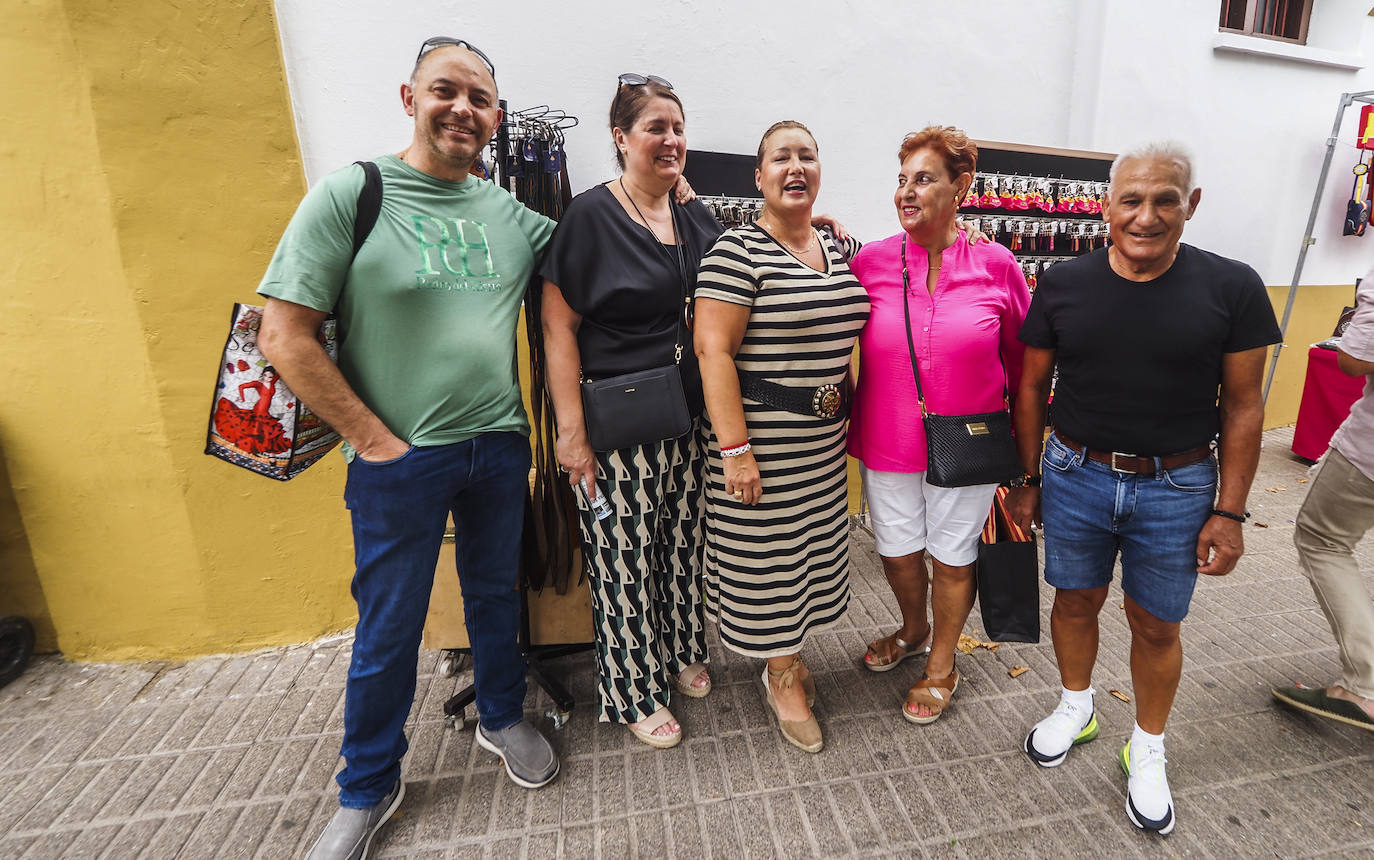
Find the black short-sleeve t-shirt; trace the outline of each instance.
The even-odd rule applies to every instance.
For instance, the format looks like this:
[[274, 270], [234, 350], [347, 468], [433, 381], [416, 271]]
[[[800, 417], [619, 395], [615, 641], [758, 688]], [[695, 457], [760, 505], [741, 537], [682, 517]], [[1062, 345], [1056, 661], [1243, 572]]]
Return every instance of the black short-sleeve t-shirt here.
[[1282, 337], [1262, 280], [1250, 266], [1183, 244], [1171, 268], [1155, 280], [1135, 283], [1113, 272], [1106, 248], [1050, 268], [1041, 277], [1019, 336], [1029, 346], [1055, 350], [1058, 374], [1050, 416], [1055, 426], [1074, 441], [1095, 449], [1159, 456], [1195, 449], [1208, 443], [1219, 430], [1218, 394], [1223, 355], [1273, 344]]
[[[605, 185], [597, 185], [575, 197], [556, 229], [543, 259], [540, 276], [557, 285], [569, 306], [582, 317], [577, 337], [584, 378], [599, 379], [673, 363], [684, 297], [695, 286], [700, 259], [724, 229], [698, 200], [681, 206], [674, 202], [684, 267], [679, 269], [678, 247], [661, 243], [650, 230], [633, 219]], [[703, 410], [701, 383], [690, 332], [684, 334], [681, 372], [690, 411], [695, 415]]]

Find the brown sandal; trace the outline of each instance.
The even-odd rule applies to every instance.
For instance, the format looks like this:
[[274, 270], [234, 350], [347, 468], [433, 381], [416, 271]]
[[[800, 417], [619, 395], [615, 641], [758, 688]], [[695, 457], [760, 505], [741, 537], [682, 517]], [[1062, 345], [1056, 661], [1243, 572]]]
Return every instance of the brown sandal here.
[[809, 753], [819, 753], [823, 747], [823, 739], [819, 725], [813, 713], [805, 720], [784, 720], [780, 717], [769, 681], [775, 681], [781, 689], [790, 688], [796, 680], [798, 668], [806, 668], [799, 655], [786, 669], [776, 672], [766, 665], [762, 679], [768, 704], [779, 724], [780, 732], [789, 743]]
[[[959, 685], [959, 674], [956, 667], [949, 675], [939, 679], [924, 677], [913, 686], [908, 692], [902, 712], [903, 717], [910, 722], [921, 725], [929, 724], [939, 719], [952, 702], [952, 698]], [[935, 712], [925, 716], [913, 713], [911, 709], [913, 705], [923, 705]]]
[[[929, 627], [927, 635], [921, 642], [909, 643], [903, 640], [895, 633], [879, 638], [868, 645], [868, 650], [862, 661], [865, 668], [874, 672], [886, 672], [896, 668], [900, 663], [909, 657], [930, 653], [933, 631], [933, 627]], [[887, 658], [895, 652], [895, 656]]]

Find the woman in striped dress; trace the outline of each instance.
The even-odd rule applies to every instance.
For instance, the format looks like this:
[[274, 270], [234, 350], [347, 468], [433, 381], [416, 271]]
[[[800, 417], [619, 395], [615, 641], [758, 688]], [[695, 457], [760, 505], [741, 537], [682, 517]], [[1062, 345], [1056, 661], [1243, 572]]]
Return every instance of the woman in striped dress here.
[[789, 121], [774, 124], [760, 141], [755, 178], [766, 203], [757, 223], [726, 231], [703, 260], [697, 281], [695, 339], [709, 419], [704, 586], [707, 614], [719, 622], [722, 643], [732, 651], [768, 660], [762, 682], [785, 739], [808, 752], [819, 752], [824, 742], [811, 708], [815, 688], [800, 655], [807, 634], [835, 623], [847, 607], [849, 598], [845, 426], [848, 411], [850, 354], [870, 311], [866, 292], [849, 271], [846, 252], [810, 225], [821, 174], [815, 140], [803, 124]]

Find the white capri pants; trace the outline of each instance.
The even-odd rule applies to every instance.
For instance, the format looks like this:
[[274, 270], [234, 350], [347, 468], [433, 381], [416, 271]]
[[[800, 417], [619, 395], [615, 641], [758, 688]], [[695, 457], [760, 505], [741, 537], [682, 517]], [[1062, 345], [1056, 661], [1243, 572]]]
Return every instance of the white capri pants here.
[[987, 520], [998, 484], [951, 488], [939, 487], [926, 483], [925, 472], [906, 473], [878, 471], [860, 467], [878, 552], [882, 557], [897, 558], [927, 549], [932, 557], [949, 566], [958, 567], [976, 562], [978, 538]]

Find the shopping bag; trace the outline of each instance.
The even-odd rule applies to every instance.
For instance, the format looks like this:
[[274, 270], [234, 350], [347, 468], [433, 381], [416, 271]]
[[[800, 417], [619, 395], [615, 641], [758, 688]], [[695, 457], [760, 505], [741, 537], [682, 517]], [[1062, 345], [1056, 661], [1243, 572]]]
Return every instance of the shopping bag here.
[[[205, 453], [266, 476], [285, 482], [306, 469], [338, 445], [342, 437], [299, 401], [260, 352], [257, 341], [264, 308], [238, 303], [234, 305], [229, 334], [222, 354], [207, 436]], [[352, 229], [351, 265], [378, 220], [383, 196], [383, 179], [375, 162], [357, 161], [364, 178], [358, 194]], [[336, 321], [332, 315], [322, 323], [316, 335], [332, 362], [337, 360]]]
[[1007, 487], [999, 487], [988, 520], [980, 537], [976, 567], [978, 599], [985, 635], [990, 641], [1038, 643], [1040, 636], [1039, 577], [1037, 549], [1035, 535], [1020, 529], [1011, 521], [1006, 508]]
[[[259, 351], [257, 339], [263, 307], [236, 303], [220, 367], [208, 432], [205, 453], [266, 476], [286, 482], [323, 457], [341, 441], [341, 436], [306, 407], [293, 393]], [[329, 316], [316, 334], [331, 359], [336, 359], [336, 320]]]

